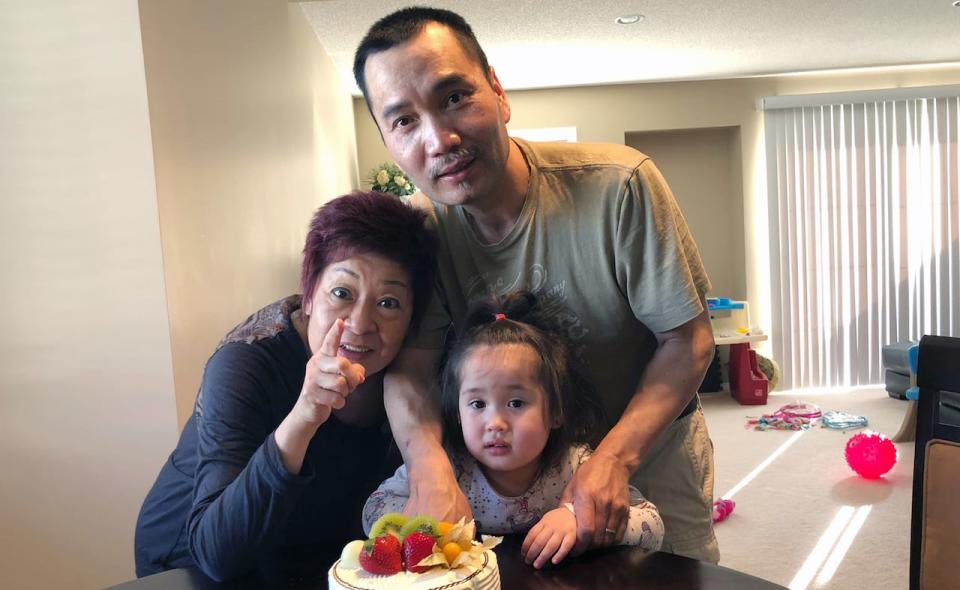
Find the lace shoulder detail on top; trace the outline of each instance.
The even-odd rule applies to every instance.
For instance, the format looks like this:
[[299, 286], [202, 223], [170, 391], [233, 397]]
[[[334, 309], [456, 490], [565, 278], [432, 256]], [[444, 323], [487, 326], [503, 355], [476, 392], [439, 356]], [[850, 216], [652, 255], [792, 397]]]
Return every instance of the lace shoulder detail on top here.
[[242, 343], [251, 344], [260, 340], [273, 337], [289, 327], [291, 314], [301, 308], [301, 295], [292, 295], [268, 305], [255, 312], [244, 321], [232, 329], [221, 341], [218, 345], [218, 349], [229, 343]]

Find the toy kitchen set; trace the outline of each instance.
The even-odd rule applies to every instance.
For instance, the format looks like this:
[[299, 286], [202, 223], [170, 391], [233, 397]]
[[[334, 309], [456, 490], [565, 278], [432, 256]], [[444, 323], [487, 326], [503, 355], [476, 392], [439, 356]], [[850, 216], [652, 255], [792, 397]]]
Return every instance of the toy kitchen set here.
[[751, 343], [765, 341], [769, 337], [751, 324], [748, 303], [744, 301], [735, 301], [728, 298], [707, 298], [708, 309], [716, 345], [718, 352], [704, 382], [712, 381], [715, 385], [707, 388], [701, 387], [701, 391], [721, 390], [720, 361], [719, 347], [729, 345], [729, 387], [731, 394], [741, 405], [766, 405], [769, 386], [768, 378], [760, 368], [756, 351], [751, 349]]

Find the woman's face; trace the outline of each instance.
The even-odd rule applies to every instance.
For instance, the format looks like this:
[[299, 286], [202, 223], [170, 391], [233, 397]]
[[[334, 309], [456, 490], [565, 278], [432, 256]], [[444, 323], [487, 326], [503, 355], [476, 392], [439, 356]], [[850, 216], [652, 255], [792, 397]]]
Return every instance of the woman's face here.
[[410, 323], [413, 307], [413, 294], [410, 276], [398, 263], [377, 254], [368, 253], [355, 255], [327, 266], [319, 277], [311, 300], [304, 303], [304, 313], [309, 315], [307, 333], [311, 353], [317, 352], [335, 319], [342, 318], [345, 326], [337, 355], [364, 366], [368, 376], [385, 369], [398, 353]]

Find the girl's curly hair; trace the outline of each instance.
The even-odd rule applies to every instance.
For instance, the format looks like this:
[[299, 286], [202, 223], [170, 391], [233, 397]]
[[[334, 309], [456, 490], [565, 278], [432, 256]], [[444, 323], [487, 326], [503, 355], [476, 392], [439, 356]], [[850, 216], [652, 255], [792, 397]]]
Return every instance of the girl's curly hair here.
[[596, 443], [599, 437], [603, 411], [579, 363], [572, 353], [565, 337], [552, 327], [537, 297], [528, 291], [516, 291], [504, 297], [492, 297], [472, 305], [442, 366], [440, 379], [445, 438], [448, 445], [457, 451], [467, 452], [459, 421], [459, 393], [461, 381], [460, 373], [464, 360], [474, 347], [519, 344], [528, 345], [540, 358], [539, 377], [546, 395], [546, 408], [550, 421], [560, 423], [551, 432], [541, 457], [542, 467], [555, 466], [572, 443]]

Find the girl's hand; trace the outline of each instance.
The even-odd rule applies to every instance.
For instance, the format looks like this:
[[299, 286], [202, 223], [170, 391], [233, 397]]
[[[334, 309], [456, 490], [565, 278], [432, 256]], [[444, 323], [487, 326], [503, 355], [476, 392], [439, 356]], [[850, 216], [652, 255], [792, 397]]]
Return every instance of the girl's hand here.
[[537, 569], [542, 568], [549, 561], [556, 565], [571, 551], [577, 539], [577, 522], [574, 514], [564, 507], [560, 507], [545, 514], [541, 519], [528, 533], [522, 545], [521, 554], [527, 564], [532, 564]]
[[331, 326], [319, 348], [307, 362], [304, 383], [299, 398], [290, 413], [306, 426], [318, 427], [328, 419], [332, 410], [343, 408], [349, 395], [365, 380], [365, 368], [359, 364], [352, 363], [346, 358], [337, 356], [344, 327], [343, 319], [337, 319]]

